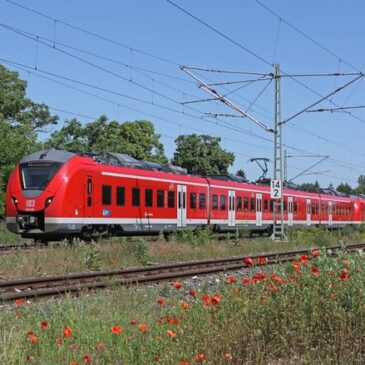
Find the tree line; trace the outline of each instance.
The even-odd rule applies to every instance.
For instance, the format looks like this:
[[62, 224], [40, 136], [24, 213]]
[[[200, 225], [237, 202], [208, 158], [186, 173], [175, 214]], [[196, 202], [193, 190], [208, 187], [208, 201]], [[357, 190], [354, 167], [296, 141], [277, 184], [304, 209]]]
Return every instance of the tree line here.
[[[75, 118], [66, 121], [60, 129], [51, 133], [47, 139], [43, 141], [38, 140], [40, 133], [45, 133], [49, 128], [58, 124], [60, 118], [56, 115], [52, 115], [47, 105], [34, 102], [26, 96], [27, 82], [20, 79], [18, 73], [10, 70], [0, 64], [0, 210], [0, 217], [3, 213], [6, 183], [11, 171], [21, 158], [35, 151], [45, 149], [54, 148], [72, 151], [107, 151], [127, 154], [138, 159], [153, 161], [165, 164], [169, 162], [187, 169], [188, 173], [204, 175], [215, 174], [227, 174], [229, 167], [233, 165], [235, 158], [234, 154], [222, 148], [220, 144], [221, 138], [207, 135], [200, 135], [194, 134], [178, 136], [175, 141], [177, 147], [170, 162], [165, 154], [163, 145], [160, 140], [160, 135], [155, 131], [153, 123], [147, 120], [126, 121], [122, 123], [114, 120], [108, 120], [107, 116], [103, 115], [96, 120], [83, 124]], [[360, 175], [359, 180], [359, 186], [353, 190], [347, 183], [341, 184], [336, 189], [348, 193], [365, 193], [365, 175]], [[235, 173], [239, 176], [246, 178], [244, 170], [240, 169]], [[303, 188], [311, 190], [310, 183]]]

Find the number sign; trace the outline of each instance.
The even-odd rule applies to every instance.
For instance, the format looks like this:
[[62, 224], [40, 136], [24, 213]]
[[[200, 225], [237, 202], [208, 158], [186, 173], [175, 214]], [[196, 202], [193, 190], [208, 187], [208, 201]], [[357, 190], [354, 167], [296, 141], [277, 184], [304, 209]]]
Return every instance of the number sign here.
[[270, 197], [273, 199], [281, 199], [282, 193], [282, 181], [280, 180], [271, 180], [270, 183]]

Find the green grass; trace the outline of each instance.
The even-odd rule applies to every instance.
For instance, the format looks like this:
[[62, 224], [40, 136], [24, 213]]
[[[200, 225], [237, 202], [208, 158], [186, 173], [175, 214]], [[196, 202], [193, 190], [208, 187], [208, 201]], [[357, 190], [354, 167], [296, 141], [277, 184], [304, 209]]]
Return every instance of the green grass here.
[[[172, 285], [167, 285], [159, 294], [149, 289], [135, 289], [115, 288], [98, 294], [60, 301], [14, 305], [2, 310], [0, 317], [0, 363], [4, 365], [11, 364], [70, 364], [74, 361], [81, 365], [85, 363], [85, 354], [90, 355], [92, 364], [162, 364], [166, 365], [193, 364], [217, 365], [232, 364], [258, 365], [265, 364], [277, 365], [298, 364], [365, 364], [365, 283], [364, 279], [365, 265], [364, 256], [343, 254], [339, 259], [327, 258], [323, 252], [318, 258], [308, 263], [305, 257], [298, 261], [296, 268], [291, 264], [276, 273], [276, 277], [258, 276], [247, 284], [241, 283], [241, 277], [235, 277], [231, 284], [225, 282], [210, 292], [203, 291], [194, 296], [189, 295], [189, 287], [183, 285], [182, 289], [174, 289]], [[110, 329], [114, 326], [121, 326], [122, 333], [114, 335]], [[65, 338], [64, 329], [68, 325], [72, 331], [71, 336]], [[146, 324], [148, 329], [144, 333], [140, 331], [139, 324]], [[41, 329], [41, 321], [47, 321], [48, 329]], [[164, 306], [157, 303], [161, 297], [167, 302]], [[32, 343], [29, 331], [36, 337], [37, 342]], [[201, 353], [206, 360], [200, 361], [195, 357]]]
[[[167, 242], [161, 237], [124, 237], [105, 240], [90, 244], [77, 240], [71, 244], [65, 240], [60, 247], [52, 245], [47, 249], [28, 252], [14, 252], [1, 256], [0, 263], [0, 279], [18, 278], [32, 276], [49, 275], [92, 270], [100, 270], [115, 269], [161, 263], [241, 255], [252, 255], [265, 252], [302, 249], [306, 248], [336, 245], [340, 242], [344, 244], [354, 242], [364, 242], [365, 236], [362, 227], [350, 230], [329, 232], [324, 230], [312, 228], [289, 231], [288, 236], [290, 240], [286, 242], [273, 242], [267, 237], [251, 239], [241, 238], [234, 234], [226, 234], [219, 237], [206, 230], [195, 232], [187, 231], [171, 236]], [[3, 233], [5, 226], [0, 226]]]

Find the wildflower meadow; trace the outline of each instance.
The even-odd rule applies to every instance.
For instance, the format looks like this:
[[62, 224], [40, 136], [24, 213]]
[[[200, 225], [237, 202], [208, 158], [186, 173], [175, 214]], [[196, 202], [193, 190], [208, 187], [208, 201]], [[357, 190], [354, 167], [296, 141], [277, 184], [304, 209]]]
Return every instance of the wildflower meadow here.
[[248, 277], [238, 274], [220, 276], [220, 283], [214, 288], [208, 283], [200, 291], [183, 281], [176, 281], [158, 288], [129, 288], [110, 287], [107, 291], [92, 293], [82, 293], [80, 297], [49, 301], [29, 303], [19, 300], [1, 311], [0, 364], [65, 364], [69, 365], [94, 364], [158, 364], [181, 365], [204, 364], [361, 364], [365, 363], [365, 262], [362, 253], [349, 254], [345, 253], [335, 259], [320, 251], [313, 251], [311, 255], [298, 257], [298, 261], [268, 271], [265, 260], [256, 261], [251, 259], [250, 263], [255, 271]]

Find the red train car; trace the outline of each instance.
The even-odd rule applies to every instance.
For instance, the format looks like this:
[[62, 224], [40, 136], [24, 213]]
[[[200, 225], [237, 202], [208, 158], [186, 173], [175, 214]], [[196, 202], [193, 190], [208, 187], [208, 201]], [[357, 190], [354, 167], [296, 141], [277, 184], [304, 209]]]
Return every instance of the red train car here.
[[[154, 163], [136, 160], [126, 155], [113, 153], [74, 153], [57, 150], [47, 150], [34, 153], [22, 159], [9, 178], [6, 196], [6, 219], [8, 230], [36, 240], [58, 240], [71, 237], [96, 238], [104, 235], [153, 234], [209, 225], [218, 231], [234, 231], [242, 227], [247, 227], [252, 231], [271, 231], [273, 223], [273, 202], [270, 198], [269, 187], [250, 184], [228, 176], [203, 177], [187, 175], [181, 168], [164, 166]], [[291, 227], [299, 226], [322, 225], [332, 227], [342, 226], [346, 224], [361, 224], [365, 219], [365, 200], [360, 197], [335, 196], [328, 194], [314, 194], [296, 190], [284, 189], [284, 222]]]

